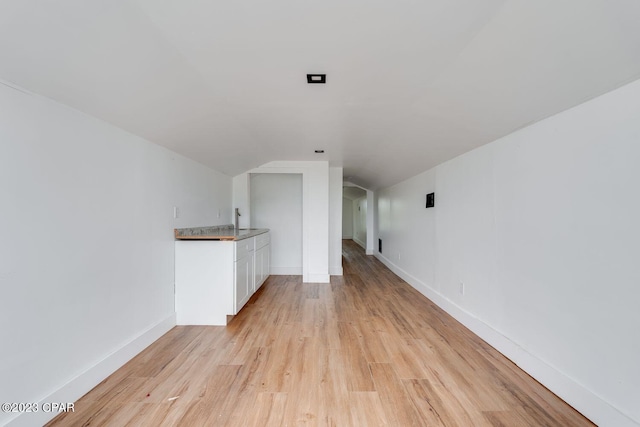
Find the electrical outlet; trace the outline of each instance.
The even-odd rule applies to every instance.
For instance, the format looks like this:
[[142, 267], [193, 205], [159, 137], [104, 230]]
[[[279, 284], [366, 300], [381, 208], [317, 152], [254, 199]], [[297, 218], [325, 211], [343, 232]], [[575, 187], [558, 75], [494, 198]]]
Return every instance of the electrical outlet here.
[[400, 260], [401, 260], [401, 254], [402, 253], [398, 252], [397, 259]]
[[174, 206], [173, 209], [173, 215], [174, 219], [180, 218], [179, 217], [179, 211], [178, 207]]
[[217, 211], [217, 218], [220, 218], [221, 216], [221, 211], [219, 208]]
[[464, 296], [465, 292], [465, 286], [463, 282], [460, 282], [459, 287], [459, 291], [460, 295]]

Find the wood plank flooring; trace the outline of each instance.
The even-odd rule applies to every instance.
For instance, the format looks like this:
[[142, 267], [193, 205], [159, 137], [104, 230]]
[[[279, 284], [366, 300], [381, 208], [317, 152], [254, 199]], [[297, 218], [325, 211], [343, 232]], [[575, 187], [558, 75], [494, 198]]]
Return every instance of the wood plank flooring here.
[[344, 277], [332, 277], [331, 284], [302, 284], [300, 276], [272, 276], [227, 327], [176, 327], [76, 402], [76, 412], [60, 414], [48, 426], [450, 426], [589, 426], [593, 424], [396, 276], [373, 257], [365, 256], [361, 248], [351, 241], [343, 241]]

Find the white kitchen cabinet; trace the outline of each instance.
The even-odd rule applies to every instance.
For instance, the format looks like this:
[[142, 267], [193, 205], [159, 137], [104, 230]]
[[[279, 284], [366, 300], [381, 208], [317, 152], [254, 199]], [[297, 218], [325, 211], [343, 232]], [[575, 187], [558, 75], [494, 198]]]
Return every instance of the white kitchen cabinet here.
[[[254, 244], [254, 238], [236, 242], [236, 254], [237, 258], [234, 262], [235, 275], [234, 288], [234, 305], [235, 309], [233, 314], [237, 314], [250, 298], [253, 293], [255, 288], [254, 283], [254, 273], [255, 253], [253, 248]], [[247, 246], [242, 250], [238, 250], [240, 245]]]
[[[175, 300], [176, 320], [178, 325], [227, 325], [227, 317], [238, 313], [269, 274], [269, 238], [261, 237], [270, 233], [263, 233], [253, 237], [234, 241], [212, 240], [176, 240], [175, 245]], [[261, 247], [256, 251], [256, 243]]]

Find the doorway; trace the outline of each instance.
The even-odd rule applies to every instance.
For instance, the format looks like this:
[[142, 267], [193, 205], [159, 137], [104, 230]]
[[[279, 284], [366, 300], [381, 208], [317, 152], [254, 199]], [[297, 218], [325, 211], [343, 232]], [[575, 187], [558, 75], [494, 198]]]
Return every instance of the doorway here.
[[303, 275], [303, 229], [302, 225], [303, 211], [303, 185], [302, 174], [274, 173], [251, 173], [250, 178], [250, 208], [251, 215], [250, 222], [252, 228], [270, 228], [271, 240], [271, 261], [270, 266], [271, 274], [278, 275]]
[[343, 239], [351, 239], [366, 250], [367, 240], [367, 192], [361, 188], [352, 186], [343, 186]]

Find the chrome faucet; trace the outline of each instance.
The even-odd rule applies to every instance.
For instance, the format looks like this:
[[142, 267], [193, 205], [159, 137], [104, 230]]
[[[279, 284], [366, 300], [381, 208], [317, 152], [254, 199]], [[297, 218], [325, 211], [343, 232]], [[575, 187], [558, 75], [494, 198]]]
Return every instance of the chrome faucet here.
[[239, 218], [241, 215], [239, 212], [239, 208], [235, 208], [235, 216], [234, 225], [236, 232], [239, 228]]

